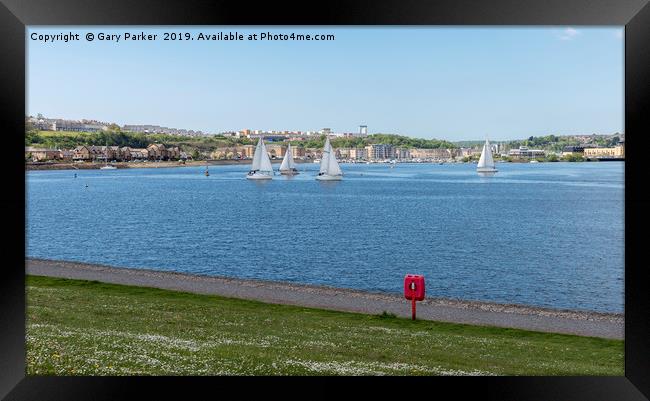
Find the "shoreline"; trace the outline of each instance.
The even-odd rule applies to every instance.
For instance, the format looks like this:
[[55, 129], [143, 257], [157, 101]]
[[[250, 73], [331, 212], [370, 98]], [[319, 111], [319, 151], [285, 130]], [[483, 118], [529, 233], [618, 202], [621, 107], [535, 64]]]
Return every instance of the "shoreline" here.
[[[164, 168], [179, 167], [194, 167], [218, 165], [249, 165], [253, 162], [250, 158], [243, 160], [216, 160], [194, 161], [189, 161], [185, 163], [181, 163], [177, 161], [163, 161], [159, 162], [153, 161], [135, 163], [131, 162], [120, 162], [108, 163], [120, 169]], [[68, 163], [49, 163], [27, 162], [25, 165], [25, 171], [60, 170], [98, 170], [106, 163], [93, 163], [89, 162], [77, 163], [72, 162]], [[271, 160], [271, 164], [280, 164], [283, 159], [275, 159]], [[311, 163], [311, 161], [295, 160], [296, 164], [307, 163]]]
[[[219, 165], [250, 165], [253, 159], [235, 160], [227, 159], [229, 160], [217, 160], [189, 161], [185, 163], [181, 163], [177, 161], [162, 161], [160, 162], [152, 161], [136, 163], [130, 162], [120, 162], [108, 163], [120, 169], [164, 168], [179, 167], [193, 167]], [[96, 163], [88, 162], [78, 163], [70, 162], [66, 163], [32, 162], [25, 162], [25, 171], [64, 170], [97, 170], [106, 163]], [[296, 164], [313, 164], [312, 160], [293, 159]], [[587, 160], [584, 162], [593, 162], [600, 161], [604, 162], [617, 161], [625, 161], [625, 159], [612, 159], [610, 160]], [[440, 162], [402, 162], [406, 164], [440, 164]], [[526, 164], [530, 161], [517, 161], [499, 162], [503, 163]], [[443, 164], [477, 164], [469, 162], [446, 162]], [[271, 164], [280, 164], [283, 159], [272, 159]], [[370, 164], [389, 164], [384, 162], [374, 162]], [[356, 164], [365, 164], [365, 162], [359, 162]], [[541, 162], [544, 163], [555, 163], [553, 162]]]
[[[403, 317], [410, 317], [410, 302], [397, 294], [379, 293], [317, 285], [301, 284], [288, 282], [200, 275], [148, 269], [118, 267], [80, 262], [25, 258], [26, 274], [85, 280], [92, 280], [116, 284], [132, 285], [252, 300], [269, 303], [294, 305], [308, 307], [371, 314], [380, 314], [384, 311]], [[614, 339], [624, 339], [624, 314], [547, 308], [513, 304], [507, 304], [479, 301], [469, 301], [441, 298], [428, 298], [418, 303], [418, 319], [456, 323], [522, 329], [526, 330]]]

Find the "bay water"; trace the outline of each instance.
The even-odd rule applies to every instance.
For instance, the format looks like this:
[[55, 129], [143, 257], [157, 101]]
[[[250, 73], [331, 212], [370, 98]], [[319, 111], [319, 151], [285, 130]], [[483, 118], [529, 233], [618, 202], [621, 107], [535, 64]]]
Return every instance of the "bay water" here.
[[498, 163], [499, 172], [493, 177], [479, 177], [473, 164], [374, 164], [341, 164], [345, 178], [339, 182], [317, 182], [318, 163], [299, 164], [300, 175], [294, 177], [276, 176], [269, 182], [252, 182], [244, 179], [249, 165], [212, 165], [209, 178], [204, 175], [205, 167], [91, 170], [29, 171], [26, 175], [26, 236], [28, 257], [66, 260], [206, 275], [287, 281], [377, 292], [401, 293], [405, 273], [425, 275], [427, 296], [603, 312], [623, 312], [624, 301], [624, 162], [564, 163]]

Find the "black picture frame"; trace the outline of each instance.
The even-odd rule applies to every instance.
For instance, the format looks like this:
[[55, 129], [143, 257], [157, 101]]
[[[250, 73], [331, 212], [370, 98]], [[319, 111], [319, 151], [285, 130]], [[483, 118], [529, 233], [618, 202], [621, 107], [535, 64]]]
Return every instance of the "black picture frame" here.
[[[625, 197], [625, 377], [567, 377], [411, 378], [399, 380], [426, 390], [428, 396], [451, 389], [454, 398], [475, 394], [488, 399], [640, 400], [650, 398], [650, 282], [643, 251], [648, 222], [650, 197], [644, 187], [647, 180], [642, 151], [648, 149], [650, 105], [650, 7], [647, 0], [494, 0], [490, 1], [462, 0], [417, 1], [413, 0], [353, 0], [346, 3], [312, 2], [269, 2], [253, 5], [247, 2], [226, 1], [176, 0], [167, 2], [115, 0], [93, 1], [71, 0], [0, 0], [0, 48], [2, 71], [0, 78], [0, 126], [4, 128], [3, 143], [8, 144], [4, 169], [12, 184], [0, 197], [6, 220], [5, 231], [9, 240], [5, 246], [0, 295], [0, 396], [9, 399], [109, 399], [130, 398], [139, 392], [147, 393], [147, 398], [168, 396], [181, 389], [184, 398], [192, 398], [204, 389], [218, 397], [228, 386], [247, 393], [253, 387], [284, 398], [299, 397], [296, 381], [305, 383], [304, 378], [195, 378], [87, 377], [25, 377], [25, 191], [24, 142], [26, 44], [25, 31], [27, 25], [382, 25], [612, 25], [625, 26], [625, 133], [626, 138]], [[379, 386], [367, 379], [341, 378], [343, 382], [362, 385], [367, 394], [386, 394], [387, 386], [399, 390], [397, 383]], [[325, 382], [312, 385], [319, 395], [342, 393], [344, 388]], [[264, 382], [262, 386], [250, 386], [252, 380]]]

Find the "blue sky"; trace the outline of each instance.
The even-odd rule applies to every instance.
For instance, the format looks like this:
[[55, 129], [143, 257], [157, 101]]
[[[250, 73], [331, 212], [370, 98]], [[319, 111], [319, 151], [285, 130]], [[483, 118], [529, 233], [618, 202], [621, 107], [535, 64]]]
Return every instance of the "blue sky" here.
[[[76, 119], [84, 118], [126, 124], [150, 124], [212, 132], [246, 129], [315, 131], [328, 126], [336, 132], [355, 132], [360, 124], [367, 124], [369, 132], [397, 133], [417, 137], [454, 140], [484, 139], [501, 140], [551, 134], [580, 134], [624, 132], [624, 52], [623, 27], [263, 27], [101, 27], [29, 27], [27, 37], [27, 114]], [[165, 32], [214, 33], [222, 32], [257, 33], [312, 33], [335, 34], [335, 41], [123, 41], [85, 41], [85, 33], [144, 33], [161, 34]], [[81, 41], [46, 43], [29, 39], [32, 32], [54, 34], [78, 31]]]

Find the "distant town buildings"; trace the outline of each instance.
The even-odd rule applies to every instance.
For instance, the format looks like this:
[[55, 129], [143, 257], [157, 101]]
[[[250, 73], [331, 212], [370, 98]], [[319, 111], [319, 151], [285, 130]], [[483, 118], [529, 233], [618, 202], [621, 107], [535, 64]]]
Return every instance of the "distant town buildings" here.
[[459, 155], [459, 150], [454, 149], [435, 148], [437, 149], [410, 149], [410, 158], [427, 159], [444, 160], [451, 159]]
[[537, 158], [545, 156], [545, 150], [530, 149], [525, 146], [521, 146], [517, 149], [511, 149], [508, 153], [508, 157], [519, 158]]
[[184, 129], [171, 128], [162, 126], [154, 125], [125, 125], [120, 128], [124, 131], [140, 133], [151, 134], [155, 133], [172, 135], [189, 136], [203, 136], [204, 134], [201, 130], [197, 131]]
[[612, 147], [598, 147], [584, 148], [583, 153], [586, 158], [625, 158], [624, 141], [620, 141], [616, 146]]
[[367, 160], [368, 158], [368, 154], [366, 149], [364, 148], [350, 148], [349, 151], [349, 158], [355, 160]]
[[395, 159], [395, 148], [393, 145], [381, 144], [373, 144], [366, 146], [367, 156], [369, 160]]
[[59, 160], [63, 160], [63, 155], [60, 150], [52, 149], [47, 149], [30, 147], [26, 147], [25, 152], [26, 158], [30, 158], [33, 161]]
[[582, 146], [567, 146], [565, 147], [564, 147], [561, 153], [561, 157], [568, 156], [573, 156], [577, 155], [582, 156], [584, 155], [584, 147]]
[[367, 136], [368, 134], [367, 129], [367, 125], [360, 125], [359, 128], [359, 136]]
[[[50, 131], [94, 132], [108, 130], [112, 124], [95, 120], [75, 120], [52, 118], [46, 118], [39, 114], [37, 117], [28, 116], [27, 121], [39, 130]], [[165, 127], [154, 125], [124, 125], [119, 128], [123, 131], [150, 134], [157, 133], [186, 136], [199, 136], [204, 135], [202, 131], [198, 131]]]
[[31, 117], [27, 119], [36, 129], [47, 131], [62, 131], [85, 132], [95, 132], [103, 130], [106, 130], [109, 124], [93, 120], [75, 120], [55, 119], [45, 118], [41, 116], [39, 117]]
[[[74, 149], [61, 150], [30, 147], [25, 149], [26, 158], [34, 161], [63, 160], [85, 161], [106, 160], [130, 161], [135, 160], [171, 160], [190, 157], [177, 147], [166, 147], [161, 144], [153, 144], [144, 149], [112, 146], [80, 146]], [[286, 152], [286, 141], [300, 144], [292, 147], [293, 157], [299, 159], [317, 159], [321, 157], [322, 149], [305, 147], [310, 141], [319, 140], [325, 135], [332, 139], [341, 138], [368, 137], [368, 126], [363, 124], [358, 127], [358, 132], [335, 132], [328, 126], [317, 131], [272, 131], [245, 128], [239, 131], [220, 132], [220, 136], [234, 138], [246, 138], [256, 142], [260, 137], [266, 141], [269, 155], [272, 159], [283, 158]], [[452, 161], [457, 158], [478, 158], [481, 152], [482, 144], [469, 147], [428, 149], [377, 143], [373, 143], [363, 147], [349, 147], [335, 148], [337, 158], [350, 161], [385, 161], [389, 160], [410, 161]], [[577, 146], [565, 146], [560, 155], [581, 155], [588, 159], [611, 158], [624, 158], [624, 134], [615, 133], [609, 136], [585, 135], [568, 137]], [[112, 130], [119, 127], [115, 124], [92, 120], [71, 120], [46, 118], [39, 114], [35, 117], [30, 116], [25, 119], [36, 128], [42, 130], [98, 132]], [[234, 145], [230, 146], [191, 151], [195, 156], [197, 151], [202, 157], [216, 159], [249, 159], [253, 157], [255, 145]], [[492, 155], [517, 159], [531, 159], [545, 157], [546, 151], [539, 149], [530, 149], [525, 145], [511, 150], [508, 143], [491, 143]], [[155, 125], [124, 125], [120, 129], [126, 132], [134, 132], [147, 134], [158, 133], [173, 135], [196, 136], [205, 135], [200, 131], [172, 128]], [[616, 146], [604, 147], [597, 144], [610, 144], [619, 141]], [[359, 141], [344, 141], [349, 145]]]
[[39, 162], [53, 160], [83, 162], [105, 161], [162, 160], [177, 160], [187, 158], [182, 155], [179, 147], [175, 146], [170, 146], [166, 147], [162, 144], [152, 144], [145, 148], [136, 148], [113, 146], [79, 146], [70, 150], [50, 149], [46, 149], [30, 147], [25, 147], [25, 158], [32, 161]]

